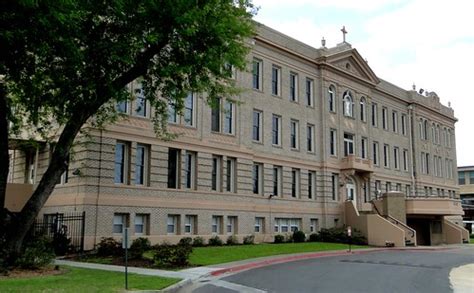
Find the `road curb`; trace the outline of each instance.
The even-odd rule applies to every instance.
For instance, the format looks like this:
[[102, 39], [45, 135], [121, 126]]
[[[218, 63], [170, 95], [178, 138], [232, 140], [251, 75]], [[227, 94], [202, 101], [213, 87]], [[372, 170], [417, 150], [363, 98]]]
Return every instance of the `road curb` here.
[[190, 279], [184, 279], [179, 282], [164, 289], [158, 291], [156, 292], [170, 293], [174, 293], [183, 288], [190, 285], [192, 282], [192, 280]]

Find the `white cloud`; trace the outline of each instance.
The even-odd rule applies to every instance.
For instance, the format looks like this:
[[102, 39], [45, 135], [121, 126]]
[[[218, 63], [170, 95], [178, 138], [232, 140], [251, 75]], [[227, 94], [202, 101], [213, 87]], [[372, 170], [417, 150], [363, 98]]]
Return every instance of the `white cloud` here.
[[293, 7], [304, 6], [309, 9], [310, 8], [332, 8], [349, 10], [356, 11], [373, 11], [385, 6], [388, 4], [395, 4], [405, 2], [401, 0], [365, 0], [361, 1], [347, 0], [296, 0], [289, 1], [287, 0], [258, 0], [253, 2], [256, 4], [254, 5], [261, 6], [263, 10], [266, 7], [278, 8], [283, 7]]

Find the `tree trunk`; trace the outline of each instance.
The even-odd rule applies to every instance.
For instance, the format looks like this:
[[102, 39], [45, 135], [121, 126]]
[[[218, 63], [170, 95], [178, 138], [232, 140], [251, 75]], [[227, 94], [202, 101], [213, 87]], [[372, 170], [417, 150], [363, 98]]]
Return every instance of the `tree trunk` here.
[[60, 177], [67, 167], [67, 160], [70, 150], [75, 138], [83, 125], [90, 116], [88, 113], [78, 113], [78, 115], [73, 116], [66, 125], [56, 145], [47, 169], [33, 193], [31, 197], [25, 205], [19, 214], [16, 215], [12, 222], [8, 225], [6, 241], [5, 245], [11, 255], [10, 256], [13, 260], [20, 253], [23, 242], [23, 240], [41, 209], [53, 191], [56, 184]]
[[6, 193], [6, 189], [8, 177], [10, 159], [9, 161], [8, 139], [8, 135], [7, 102], [6, 91], [4, 82], [0, 79], [0, 240], [5, 234], [5, 226], [7, 213], [5, 205]]

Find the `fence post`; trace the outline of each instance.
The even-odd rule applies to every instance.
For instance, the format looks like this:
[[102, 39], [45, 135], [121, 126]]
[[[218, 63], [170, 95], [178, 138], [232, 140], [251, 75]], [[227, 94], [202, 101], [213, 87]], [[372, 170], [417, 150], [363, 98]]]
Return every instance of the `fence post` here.
[[80, 251], [83, 252], [84, 250], [84, 245], [85, 229], [85, 216], [86, 212], [84, 210], [82, 213], [82, 223], [81, 232], [81, 236]]

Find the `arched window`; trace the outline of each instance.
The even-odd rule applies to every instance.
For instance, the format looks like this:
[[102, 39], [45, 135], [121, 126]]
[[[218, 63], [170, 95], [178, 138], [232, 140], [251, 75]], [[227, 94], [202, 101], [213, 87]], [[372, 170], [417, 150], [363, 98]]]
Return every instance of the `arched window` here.
[[366, 121], [366, 101], [365, 97], [361, 97], [360, 102], [360, 118], [362, 121]]
[[332, 84], [328, 89], [328, 103], [329, 111], [331, 112], [335, 112], [335, 98], [336, 90], [334, 86]]
[[443, 140], [444, 146], [448, 146], [447, 130], [446, 126], [445, 128], [444, 126], [443, 133]]
[[350, 117], [354, 117], [354, 104], [352, 94], [351, 95], [350, 91], [345, 91], [343, 97], [343, 99], [344, 115]]
[[440, 139], [440, 126], [438, 123], [436, 126], [436, 142], [437, 144], [441, 144]]
[[423, 123], [423, 119], [421, 118], [420, 117], [419, 126], [419, 131], [420, 139], [424, 139]]
[[447, 132], [447, 146], [450, 147], [452, 146], [452, 136], [451, 129], [448, 129]]

